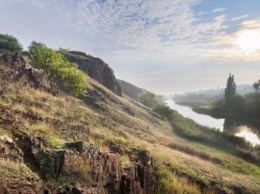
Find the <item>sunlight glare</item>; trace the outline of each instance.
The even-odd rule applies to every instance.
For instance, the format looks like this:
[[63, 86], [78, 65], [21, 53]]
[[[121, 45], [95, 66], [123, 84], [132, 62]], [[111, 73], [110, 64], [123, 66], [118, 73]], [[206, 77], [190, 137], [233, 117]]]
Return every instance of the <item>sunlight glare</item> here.
[[260, 141], [256, 134], [253, 133], [248, 131], [243, 131], [234, 135], [237, 135], [235, 136], [242, 137], [246, 140], [250, 142], [253, 146], [258, 145], [260, 145]]
[[235, 45], [237, 45], [243, 53], [248, 54], [252, 53], [259, 49], [260, 49], [260, 33], [259, 33], [255, 31], [250, 30], [242, 32], [236, 40], [235, 43]]

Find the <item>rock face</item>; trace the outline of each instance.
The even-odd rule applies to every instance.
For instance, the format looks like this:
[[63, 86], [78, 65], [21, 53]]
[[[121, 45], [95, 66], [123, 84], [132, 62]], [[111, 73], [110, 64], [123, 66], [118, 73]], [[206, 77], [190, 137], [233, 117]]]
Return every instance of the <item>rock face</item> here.
[[23, 160], [22, 161], [23, 154], [21, 149], [19, 149], [11, 138], [5, 135], [1, 136], [0, 137], [0, 157], [6, 159], [8, 159], [12, 161], [17, 161], [22, 162]]
[[153, 160], [150, 156], [149, 152], [145, 151], [141, 151], [139, 155], [138, 162], [125, 164], [123, 167], [123, 174], [124, 174], [121, 179], [120, 186], [120, 193], [125, 194], [151, 194], [155, 193], [155, 179], [156, 175], [153, 169], [152, 170]]
[[116, 79], [113, 71], [105, 62], [98, 58], [93, 57], [82, 52], [74, 51], [69, 51], [65, 56], [68, 61], [78, 64], [79, 69], [81, 70], [97, 81], [116, 94], [120, 96], [122, 96], [122, 91], [121, 87]]
[[46, 193], [59, 194], [64, 193], [64, 190], [72, 193], [85, 194], [155, 194], [155, 175], [149, 154], [144, 155], [141, 151], [136, 162], [122, 165], [119, 154], [111, 152], [101, 153], [99, 147], [90, 143], [82, 141], [68, 143], [65, 145], [66, 149], [46, 149], [42, 146], [39, 145], [39, 138], [37, 139], [31, 139], [31, 144], [33, 147], [33, 154], [38, 164], [41, 175], [44, 179], [57, 179], [60, 177], [70, 177], [71, 182], [63, 188], [60, 188], [53, 190], [46, 191]]
[[14, 54], [5, 54], [0, 57], [0, 65], [4, 65], [9, 67], [12, 70], [7, 74], [5, 74], [1, 72], [1, 76], [5, 76], [6, 81], [7, 80], [15, 80], [26, 85], [29, 85], [36, 88], [43, 89], [49, 92], [56, 93], [58, 92], [57, 88], [48, 78], [45, 74], [43, 70], [33, 68], [30, 64], [27, 63], [20, 53], [16, 53]]

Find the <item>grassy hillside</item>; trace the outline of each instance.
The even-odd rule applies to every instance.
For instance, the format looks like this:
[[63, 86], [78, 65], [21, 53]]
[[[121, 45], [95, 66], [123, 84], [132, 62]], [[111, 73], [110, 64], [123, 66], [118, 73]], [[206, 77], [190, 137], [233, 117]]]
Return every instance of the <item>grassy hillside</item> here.
[[138, 100], [138, 96], [143, 93], [147, 91], [145, 90], [133, 85], [133, 84], [127, 82], [123, 80], [119, 80], [118, 78], [118, 81], [121, 87], [124, 94], [129, 97], [135, 100]]
[[[157, 183], [156, 187], [157, 193], [169, 194], [174, 193], [260, 193], [260, 168], [256, 164], [248, 162], [224, 149], [212, 147], [199, 141], [195, 141], [177, 133], [180, 129], [187, 129], [187, 133], [202, 133], [199, 126], [194, 127], [193, 123], [189, 122], [176, 113], [174, 122], [179, 125], [171, 125], [167, 120], [163, 120], [158, 116], [129, 98], [118, 96], [88, 76], [90, 87], [87, 97], [78, 99], [63, 93], [54, 94], [25, 85], [18, 82], [11, 82], [5, 79], [9, 71], [8, 67], [0, 66], [1, 75], [0, 80], [1, 85], [0, 90], [0, 135], [5, 135], [11, 138], [22, 148], [21, 137], [41, 137], [48, 148], [62, 148], [66, 142], [85, 140], [100, 146], [102, 151], [110, 151], [119, 152], [123, 163], [135, 160], [135, 149], [148, 149], [155, 160], [155, 166], [157, 173]], [[28, 156], [24, 154], [18, 156], [24, 159], [24, 164], [18, 160], [12, 161], [6, 160], [1, 154], [0, 159], [0, 178], [6, 181], [9, 186], [16, 180], [21, 180], [26, 175], [32, 182], [32, 186], [36, 191], [40, 184], [48, 186], [58, 187], [62, 184], [62, 180], [45, 180], [40, 178]]]

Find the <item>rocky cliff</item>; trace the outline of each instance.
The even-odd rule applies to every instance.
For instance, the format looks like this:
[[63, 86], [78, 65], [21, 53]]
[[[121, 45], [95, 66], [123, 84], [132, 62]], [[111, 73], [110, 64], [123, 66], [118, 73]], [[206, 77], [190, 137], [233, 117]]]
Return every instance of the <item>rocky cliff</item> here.
[[82, 52], [76, 51], [70, 51], [65, 54], [66, 59], [77, 64], [78, 64], [79, 69], [81, 70], [97, 81], [116, 94], [120, 96], [122, 96], [122, 91], [121, 87], [117, 81], [114, 74], [113, 70], [102, 60], [98, 58], [93, 57]]

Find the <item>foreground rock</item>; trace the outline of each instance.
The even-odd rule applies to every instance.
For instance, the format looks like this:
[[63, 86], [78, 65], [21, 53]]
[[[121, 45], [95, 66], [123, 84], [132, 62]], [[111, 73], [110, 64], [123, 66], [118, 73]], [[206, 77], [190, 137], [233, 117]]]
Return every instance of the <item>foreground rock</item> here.
[[147, 153], [144, 159], [144, 154], [140, 153], [139, 157], [136, 162], [123, 165], [120, 159], [120, 154], [111, 152], [102, 153], [98, 146], [83, 141], [73, 142], [65, 144], [65, 149], [45, 149], [34, 145], [34, 155], [39, 166], [42, 177], [47, 180], [53, 179], [57, 180], [63, 177], [67, 177], [68, 183], [64, 187], [56, 189], [51, 187], [45, 192], [59, 194], [64, 193], [68, 191], [72, 193], [87, 194], [122, 194], [120, 193], [129, 194], [151, 194], [155, 193], [155, 174], [152, 167], [152, 160]]

